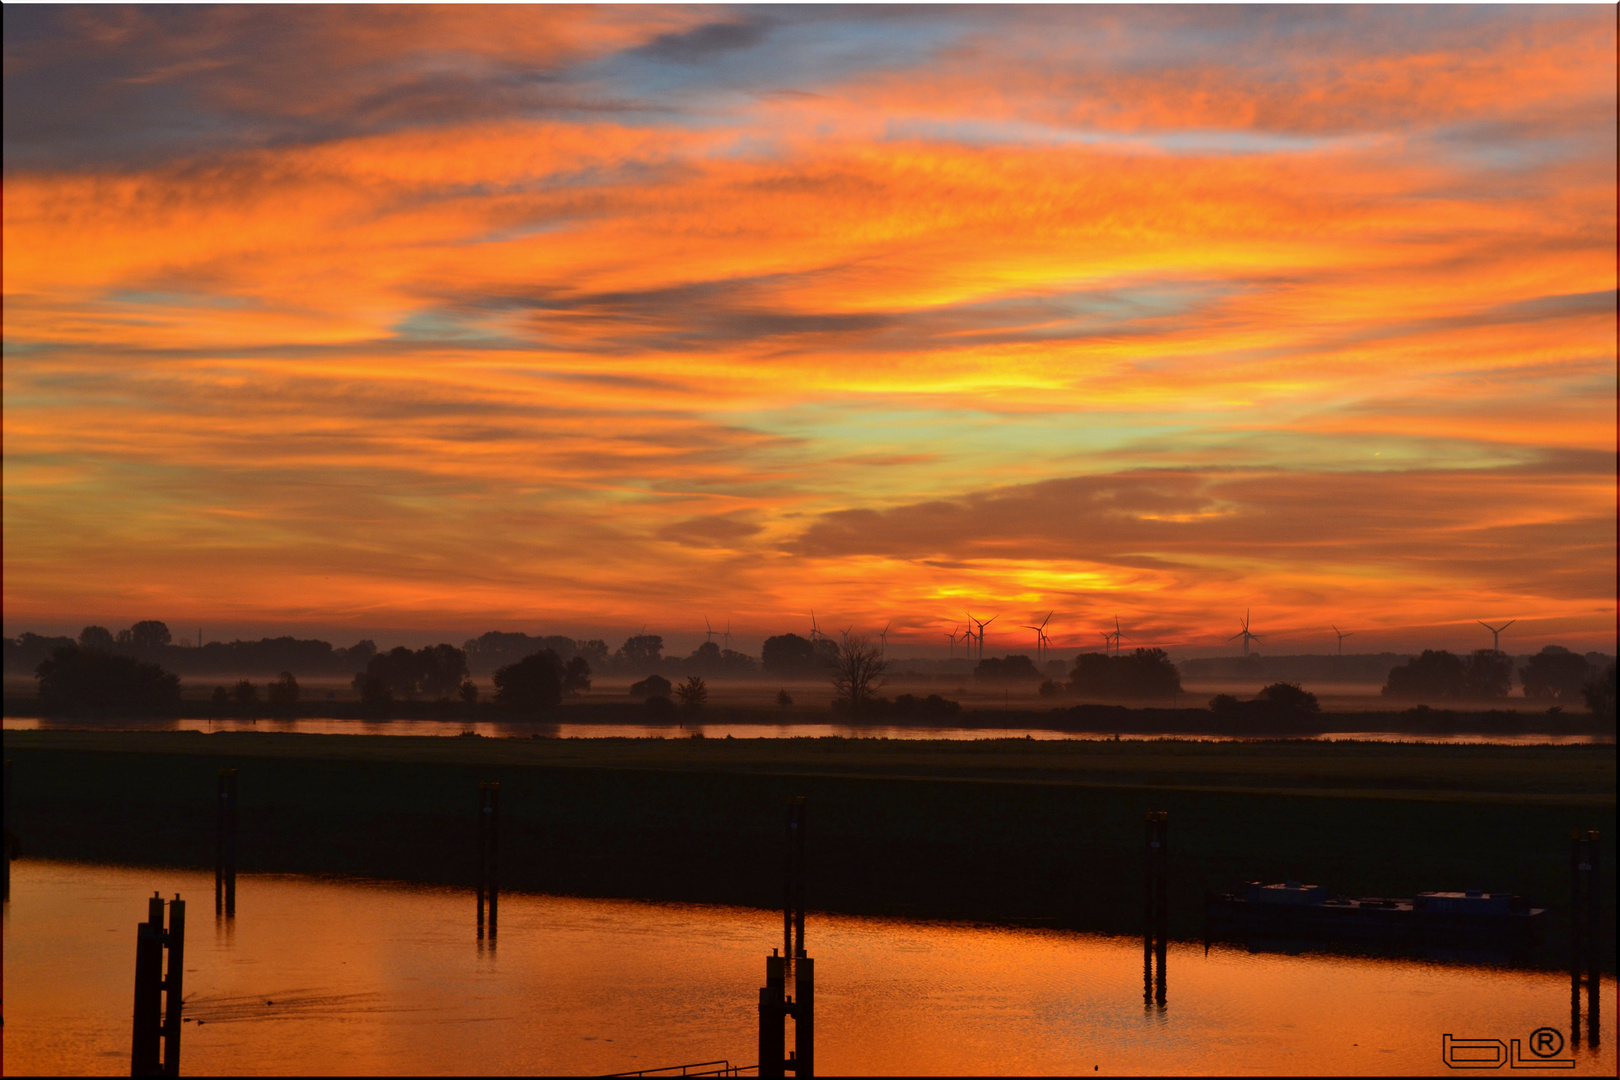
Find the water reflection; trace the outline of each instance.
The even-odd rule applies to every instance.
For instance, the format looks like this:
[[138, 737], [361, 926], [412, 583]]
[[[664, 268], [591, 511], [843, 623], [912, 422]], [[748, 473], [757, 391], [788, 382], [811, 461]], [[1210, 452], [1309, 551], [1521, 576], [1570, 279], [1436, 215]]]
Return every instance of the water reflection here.
[[[5, 717], [3, 730], [58, 730], [227, 731], [258, 731], [284, 733], [434, 736], [456, 737], [468, 732], [487, 737], [518, 738], [734, 738], [738, 739], [835, 737], [928, 740], [1020, 739], [1109, 741], [1119, 736], [1111, 733], [1065, 732], [1039, 728], [930, 728], [854, 726], [819, 723], [660, 725], [587, 723], [576, 724], [410, 719], [379, 721], [317, 717], [293, 719], [204, 719], [152, 720], [134, 719], [89, 723], [82, 719], [61, 720], [33, 717]], [[1369, 731], [1328, 733], [1299, 739], [1305, 741], [1425, 742], [1464, 745], [1614, 745], [1614, 736], [1580, 735], [1451, 735]], [[1129, 740], [1166, 738], [1210, 742], [1255, 741], [1254, 737], [1165, 733], [1134, 733], [1123, 737]]]
[[[185, 1071], [192, 1073], [604, 1073], [704, 1060], [755, 1061], [760, 956], [781, 939], [781, 912], [506, 894], [500, 953], [468, 951], [466, 891], [245, 874], [234, 931], [188, 948]], [[1540, 1027], [1563, 1028], [1564, 974], [1315, 954], [1295, 957], [1170, 942], [1164, 955], [1178, 967], [1177, 1009], [1143, 1011], [1135, 1004], [1136, 942], [1067, 932], [816, 915], [818, 1068], [825, 1074], [1330, 1073], [1442, 1073], [1441, 1034], [1521, 1040]], [[133, 927], [152, 889], [206, 895], [208, 874], [25, 861], [16, 864], [4, 939], [5, 1071], [88, 1074], [117, 1071], [128, 1061]], [[1575, 1053], [1578, 1075], [1615, 1075], [1615, 1052], [1584, 1042]]]

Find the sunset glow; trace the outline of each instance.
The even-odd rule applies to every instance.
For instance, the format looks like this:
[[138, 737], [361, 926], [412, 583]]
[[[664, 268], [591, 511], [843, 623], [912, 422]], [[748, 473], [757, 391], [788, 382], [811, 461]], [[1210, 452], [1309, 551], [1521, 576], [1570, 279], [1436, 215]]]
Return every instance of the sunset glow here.
[[1271, 652], [1329, 652], [1336, 623], [1366, 650], [1487, 645], [1476, 619], [1518, 620], [1512, 648], [1614, 648], [1616, 621], [1616, 21], [1613, 7], [1371, 8], [116, 8], [5, 8], [4, 377], [4, 616], [7, 634], [149, 618], [266, 633], [513, 629], [609, 637], [644, 626], [679, 643], [726, 619], [751, 653], [765, 633], [894, 622], [889, 641], [940, 649], [970, 606], [1015, 626], [1054, 609], [1054, 645], [1094, 647], [1117, 613], [1136, 643], [1212, 651], [1250, 608]]

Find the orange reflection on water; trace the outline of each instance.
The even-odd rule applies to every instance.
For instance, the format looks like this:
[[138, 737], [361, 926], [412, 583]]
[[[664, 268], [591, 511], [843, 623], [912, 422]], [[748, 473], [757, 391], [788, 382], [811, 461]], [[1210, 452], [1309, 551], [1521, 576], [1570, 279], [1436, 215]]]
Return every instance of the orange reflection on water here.
[[[498, 947], [475, 943], [471, 891], [256, 875], [242, 877], [235, 922], [209, 927], [207, 874], [26, 861], [16, 864], [5, 924], [6, 1073], [111, 1074], [127, 1071], [134, 929], [152, 889], [191, 898], [182, 1070], [202, 1074], [600, 1073], [722, 1058], [753, 1065], [762, 958], [780, 938], [779, 914], [748, 909], [509, 894], [503, 898]], [[806, 940], [818, 966], [817, 1066], [824, 1074], [1441, 1073], [1440, 1037], [1523, 1039], [1536, 1027], [1569, 1028], [1568, 982], [1559, 974], [1345, 957], [1254, 955], [1240, 949], [1184, 944], [1170, 948], [1168, 1006], [1143, 1008], [1140, 942], [1067, 932], [811, 915]], [[1599, 1051], [1576, 1050], [1577, 1075], [1616, 1073], [1613, 1038]], [[1602, 988], [1612, 1017], [1615, 982]]]

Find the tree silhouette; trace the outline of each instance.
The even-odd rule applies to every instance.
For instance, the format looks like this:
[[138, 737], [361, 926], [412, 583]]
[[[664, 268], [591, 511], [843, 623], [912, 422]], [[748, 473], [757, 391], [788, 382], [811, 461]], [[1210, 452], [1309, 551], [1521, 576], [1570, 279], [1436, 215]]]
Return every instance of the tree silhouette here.
[[1041, 677], [1030, 657], [1019, 653], [1001, 658], [991, 657], [980, 661], [973, 673], [975, 679], [982, 681], [1038, 681]]
[[1316, 695], [1306, 691], [1297, 683], [1279, 682], [1264, 687], [1257, 696], [1256, 700], [1263, 703], [1281, 717], [1302, 719], [1317, 716], [1321, 711]]
[[1590, 711], [1596, 718], [1606, 718], [1612, 723], [1616, 716], [1616, 664], [1612, 661], [1601, 675], [1583, 686], [1583, 695]]
[[707, 702], [707, 690], [705, 681], [699, 676], [690, 676], [687, 681], [676, 688], [675, 693], [682, 708], [692, 712], [699, 711]]
[[1137, 648], [1132, 653], [1112, 656], [1099, 653], [1083, 653], [1076, 657], [1070, 679], [1070, 691], [1076, 696], [1093, 699], [1147, 699], [1172, 697], [1181, 692], [1180, 673], [1162, 649]]
[[250, 706], [258, 702], [258, 691], [256, 685], [245, 679], [236, 683], [232, 690], [232, 699], [238, 706]]
[[362, 673], [356, 677], [357, 688], [362, 706], [370, 713], [379, 715], [385, 712], [392, 706], [394, 698], [388, 683], [382, 678]]
[[1425, 650], [1417, 657], [1411, 658], [1406, 664], [1390, 669], [1387, 683], [1381, 691], [1384, 696], [1414, 699], [1454, 699], [1463, 696], [1468, 680], [1467, 668], [1461, 658], [1445, 650]]
[[275, 706], [289, 707], [296, 704], [300, 695], [300, 687], [291, 672], [283, 671], [278, 679], [269, 683], [266, 688], [266, 692], [268, 703]]
[[130, 643], [135, 649], [148, 652], [162, 649], [171, 643], [170, 631], [164, 623], [154, 620], [146, 620], [135, 623], [130, 629]]
[[1465, 696], [1472, 698], [1506, 698], [1511, 691], [1513, 674], [1513, 660], [1507, 654], [1493, 649], [1480, 649], [1472, 653], [1466, 662], [1463, 689]]
[[641, 634], [629, 637], [614, 655], [614, 665], [620, 672], [633, 675], [650, 673], [659, 665], [663, 644], [661, 636]]
[[543, 712], [555, 709], [560, 703], [563, 690], [564, 666], [554, 650], [545, 649], [514, 664], [500, 668], [494, 674], [493, 679], [496, 689], [496, 702], [503, 707], [522, 711]]
[[1596, 675], [1584, 657], [1557, 646], [1547, 646], [1539, 653], [1529, 657], [1520, 674], [1526, 698], [1572, 702], [1581, 698], [1583, 686]]
[[440, 644], [413, 651], [403, 646], [372, 656], [363, 672], [354, 676], [353, 685], [361, 693], [367, 679], [378, 679], [388, 686], [391, 694], [414, 700], [419, 693], [432, 698], [447, 698], [459, 692], [462, 683], [467, 677], [466, 655], [462, 650], [447, 644]]
[[84, 649], [106, 652], [112, 651], [115, 644], [114, 636], [107, 628], [95, 625], [83, 627], [78, 639], [79, 646]]
[[880, 648], [871, 644], [866, 638], [845, 632], [838, 643], [835, 664], [829, 677], [835, 692], [834, 707], [857, 715], [869, 708], [883, 684], [887, 665]]
[[468, 672], [465, 651], [443, 643], [418, 650], [413, 659], [416, 686], [424, 696], [432, 698], [447, 698], [457, 693], [463, 680], [467, 678]]
[[576, 655], [570, 659], [564, 667], [561, 686], [562, 693], [566, 695], [581, 694], [589, 691], [590, 685], [591, 668], [584, 656]]
[[36, 669], [40, 708], [48, 713], [89, 710], [142, 713], [161, 712], [178, 707], [180, 700], [179, 677], [154, 664], [141, 662], [131, 657], [81, 649], [74, 645], [57, 647]]

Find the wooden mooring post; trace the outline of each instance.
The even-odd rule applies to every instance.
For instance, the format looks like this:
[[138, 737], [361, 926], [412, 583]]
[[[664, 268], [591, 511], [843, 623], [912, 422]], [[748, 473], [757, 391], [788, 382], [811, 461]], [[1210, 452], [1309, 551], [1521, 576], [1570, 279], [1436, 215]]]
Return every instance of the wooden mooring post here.
[[3, 901], [9, 902], [10, 892], [11, 863], [16, 854], [19, 846], [12, 829], [13, 819], [12, 811], [13, 765], [12, 760], [4, 760], [3, 775], [3, 818], [3, 840], [5, 865]]
[[168, 928], [164, 927], [165, 901], [155, 892], [149, 902], [148, 920], [137, 927], [137, 942], [131, 1071], [131, 1076], [178, 1076], [182, 1023], [185, 923], [185, 903], [178, 894], [168, 904]]
[[479, 940], [485, 939], [485, 912], [486, 898], [488, 905], [488, 936], [492, 943], [496, 937], [498, 908], [498, 829], [500, 784], [496, 782], [481, 782], [478, 787], [479, 801], [477, 820], [477, 931]]
[[237, 854], [237, 769], [219, 769], [216, 808], [216, 859], [215, 900], [216, 914], [221, 912], [230, 917], [235, 915]]
[[[780, 956], [775, 949], [766, 960], [766, 985], [759, 991], [759, 1076], [781, 1077], [792, 1071], [797, 1078], [814, 1076], [814, 960], [807, 955], [804, 942], [805, 920], [805, 798], [800, 796], [788, 800], [784, 884], [784, 947]], [[795, 1021], [794, 1051], [786, 1052], [785, 1022], [790, 1015]], [[789, 971], [793, 977], [794, 995], [785, 994]]]
[[1144, 1005], [1156, 1003], [1162, 1008], [1166, 1003], [1166, 964], [1168, 917], [1168, 888], [1167, 811], [1148, 811], [1145, 816], [1143, 929], [1144, 967]]
[[1581, 1038], [1581, 996], [1583, 977], [1585, 982], [1587, 1040], [1592, 1047], [1600, 1045], [1601, 960], [1603, 923], [1601, 918], [1600, 833], [1596, 830], [1577, 830], [1572, 834], [1571, 851], [1572, 887], [1570, 919], [1572, 940], [1570, 956], [1572, 1044], [1579, 1045]]

